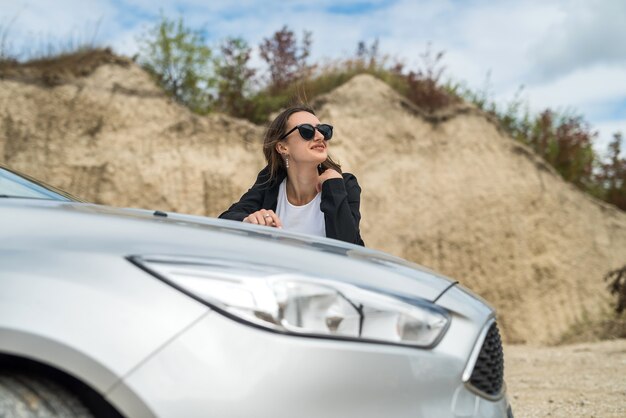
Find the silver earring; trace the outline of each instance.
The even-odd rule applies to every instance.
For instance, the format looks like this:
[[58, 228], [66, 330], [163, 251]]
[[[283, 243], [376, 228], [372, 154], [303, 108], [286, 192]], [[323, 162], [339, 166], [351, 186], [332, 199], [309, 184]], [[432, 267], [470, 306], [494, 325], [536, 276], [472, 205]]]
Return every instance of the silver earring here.
[[288, 156], [285, 156], [285, 162], [286, 168], [289, 168], [289, 163]]

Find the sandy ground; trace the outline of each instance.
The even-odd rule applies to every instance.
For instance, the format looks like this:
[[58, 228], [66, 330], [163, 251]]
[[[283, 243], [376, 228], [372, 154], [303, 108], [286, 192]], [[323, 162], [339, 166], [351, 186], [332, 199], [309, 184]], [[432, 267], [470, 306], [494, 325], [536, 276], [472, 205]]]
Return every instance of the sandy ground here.
[[617, 417], [622, 418], [626, 417], [626, 339], [552, 347], [535, 347], [519, 345], [505, 345], [505, 373], [510, 401], [516, 418], [533, 417]]

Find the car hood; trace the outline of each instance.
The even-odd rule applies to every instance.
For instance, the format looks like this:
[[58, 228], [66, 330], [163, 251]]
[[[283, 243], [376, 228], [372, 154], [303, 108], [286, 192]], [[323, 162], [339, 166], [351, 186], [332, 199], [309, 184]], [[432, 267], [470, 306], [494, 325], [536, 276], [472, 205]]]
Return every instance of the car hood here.
[[0, 203], [0, 229], [3, 238], [0, 242], [0, 249], [51, 252], [74, 252], [81, 256], [86, 253], [104, 253], [118, 255], [122, 257], [163, 255], [170, 257], [200, 257], [217, 258], [239, 264], [244, 268], [246, 264], [268, 264], [285, 271], [295, 271], [301, 274], [338, 280], [360, 286], [379, 289], [434, 301], [454, 283], [450, 279], [415, 264], [389, 254], [336, 240], [293, 233], [273, 228], [214, 218], [134, 209], [123, 209], [84, 203], [21, 199], [3, 199]]

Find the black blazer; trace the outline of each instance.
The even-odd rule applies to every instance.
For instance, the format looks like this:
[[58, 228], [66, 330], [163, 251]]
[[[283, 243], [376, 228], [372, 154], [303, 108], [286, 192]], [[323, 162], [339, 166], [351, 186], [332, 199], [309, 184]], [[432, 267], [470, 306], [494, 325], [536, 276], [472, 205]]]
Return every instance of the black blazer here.
[[[322, 185], [322, 192], [320, 208], [324, 214], [326, 234], [327, 238], [332, 238], [355, 244], [365, 246], [359, 232], [360, 212], [360, 195], [361, 189], [355, 176], [349, 173], [342, 173], [343, 179], [334, 178], [326, 180]], [[269, 166], [266, 166], [259, 174], [253, 186], [235, 203], [227, 210], [218, 216], [220, 218], [241, 221], [250, 214], [261, 209], [276, 210], [279, 187], [286, 176], [286, 172], [282, 169], [273, 180], [269, 183]]]

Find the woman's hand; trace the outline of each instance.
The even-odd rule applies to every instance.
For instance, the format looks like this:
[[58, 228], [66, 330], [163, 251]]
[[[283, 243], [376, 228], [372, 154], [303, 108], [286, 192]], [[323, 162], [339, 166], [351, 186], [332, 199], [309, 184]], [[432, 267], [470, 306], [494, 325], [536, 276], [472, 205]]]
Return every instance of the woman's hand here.
[[278, 228], [282, 228], [282, 224], [278, 216], [271, 210], [262, 209], [249, 215], [243, 219], [243, 222], [274, 227]]
[[319, 177], [318, 182], [316, 186], [316, 190], [318, 193], [321, 192], [322, 188], [322, 184], [327, 180], [333, 178], [337, 178], [341, 179], [343, 178], [341, 174], [335, 170], [329, 168], [324, 171]]

